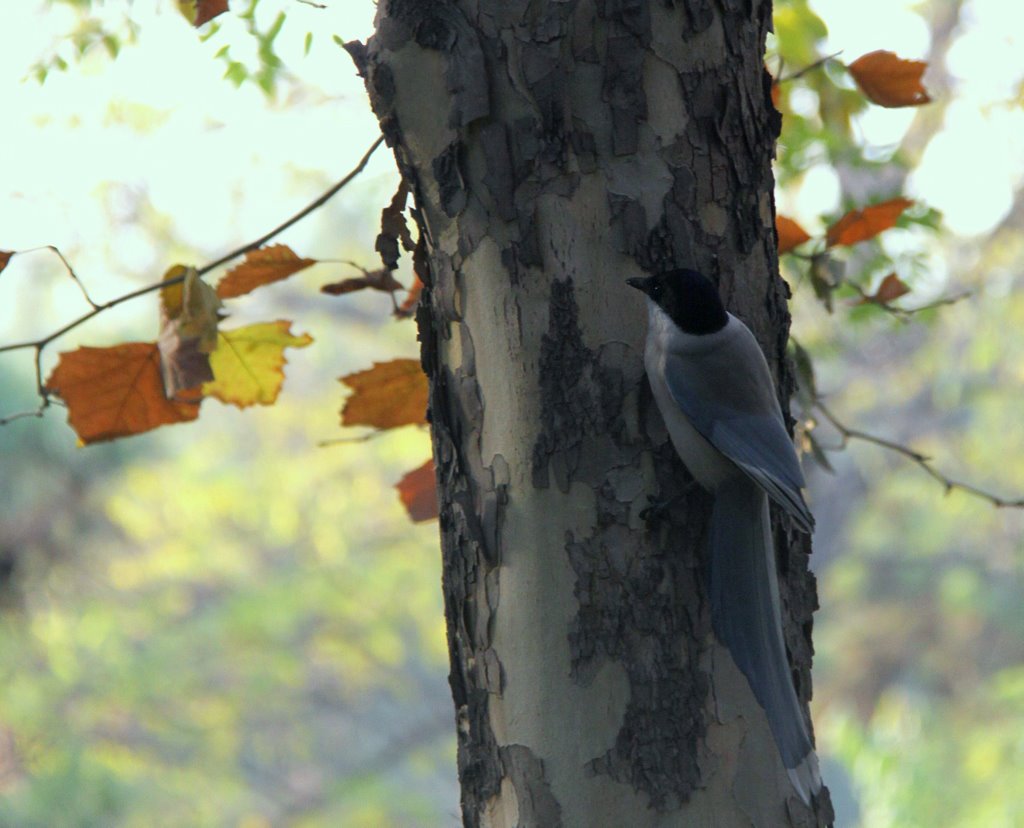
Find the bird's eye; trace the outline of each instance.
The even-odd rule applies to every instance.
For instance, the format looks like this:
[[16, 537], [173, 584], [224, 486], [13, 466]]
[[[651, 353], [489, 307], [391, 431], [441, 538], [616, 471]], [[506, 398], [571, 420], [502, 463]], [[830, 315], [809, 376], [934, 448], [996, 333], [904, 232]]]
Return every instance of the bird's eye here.
[[650, 295], [653, 297], [657, 297], [661, 295], [662, 291], [662, 286], [658, 283], [656, 283], [651, 286], [650, 291]]

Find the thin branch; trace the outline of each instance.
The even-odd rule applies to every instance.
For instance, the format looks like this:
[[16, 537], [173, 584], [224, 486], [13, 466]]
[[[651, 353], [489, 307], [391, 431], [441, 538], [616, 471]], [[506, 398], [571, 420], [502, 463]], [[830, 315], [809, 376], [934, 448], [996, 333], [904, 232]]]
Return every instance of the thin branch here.
[[330, 447], [336, 445], [364, 443], [377, 438], [386, 433], [387, 430], [380, 429], [376, 429], [359, 436], [334, 438], [318, 441], [317, 446], [321, 448]]
[[260, 247], [265, 243], [296, 223], [324, 204], [363, 171], [373, 154], [385, 140], [383, 134], [372, 144], [352, 171], [341, 180], [308, 206], [260, 238], [241, 247], [229, 253], [217, 260], [198, 269], [197, 274], [201, 276], [221, 265], [250, 251]]
[[973, 296], [973, 291], [967, 290], [957, 294], [940, 298], [932, 302], [909, 309], [898, 308], [894, 309], [901, 314], [910, 315], [941, 306], [952, 305], [969, 298]]
[[824, 57], [788, 76], [779, 78], [776, 82], [777, 84], [794, 80], [799, 78], [808, 73], [821, 67], [828, 61], [838, 57], [843, 52], [841, 50], [837, 52]]
[[83, 283], [75, 272], [72, 266], [58, 248], [53, 245], [44, 245], [23, 250], [12, 251], [12, 255], [22, 255], [43, 250], [48, 250], [55, 254], [60, 260], [71, 278], [77, 286], [88, 304], [96, 309], [97, 305], [90, 296]]
[[17, 420], [32, 417], [39, 418], [43, 417], [48, 404], [42, 403], [36, 409], [20, 412], [0, 418], [0, 426], [4, 426]]
[[[42, 352], [47, 345], [96, 316], [123, 303], [163, 288], [183, 283], [185, 275], [159, 281], [132, 291], [100, 304], [93, 301], [67, 261], [56, 247], [49, 245], [32, 249], [51, 249], [60, 257], [91, 307], [89, 311], [47, 335], [38, 339], [0, 346], [0, 353], [34, 348], [37, 391], [42, 400], [38, 412], [25, 412], [0, 419], [0, 425], [27, 416], [41, 416], [43, 410], [51, 404], [51, 399], [42, 379]], [[363, 155], [356, 167], [337, 183], [301, 211], [258, 239], [245, 245], [198, 269], [197, 274], [201, 276], [233, 259], [261, 246], [323, 205], [362, 172], [373, 154], [385, 140], [381, 135]], [[22, 253], [31, 251], [16, 251]]]
[[881, 301], [854, 282], [844, 278], [839, 284], [845, 284], [852, 288], [861, 298], [861, 304], [870, 304], [878, 307], [902, 321], [906, 321], [915, 314], [938, 307], [955, 304], [972, 296], [972, 291], [968, 290], [951, 296], [941, 297], [935, 301], [911, 308], [898, 307], [890, 303]]
[[75, 272], [71, 265], [57, 247], [53, 245], [46, 245], [45, 249], [49, 249], [56, 254], [64, 265], [73, 281], [76, 283], [85, 299], [94, 309], [97, 305], [90, 296], [83, 283]]
[[816, 398], [813, 404], [839, 433], [841, 438], [841, 444], [832, 450], [844, 449], [850, 440], [858, 440], [876, 445], [898, 454], [912, 461], [943, 486], [947, 494], [954, 490], [959, 490], [989, 502], [997, 508], [1024, 508], [1024, 498], [1011, 499], [1002, 497], [968, 483], [950, 478], [936, 468], [929, 457], [903, 444], [846, 425], [836, 417], [820, 398]]

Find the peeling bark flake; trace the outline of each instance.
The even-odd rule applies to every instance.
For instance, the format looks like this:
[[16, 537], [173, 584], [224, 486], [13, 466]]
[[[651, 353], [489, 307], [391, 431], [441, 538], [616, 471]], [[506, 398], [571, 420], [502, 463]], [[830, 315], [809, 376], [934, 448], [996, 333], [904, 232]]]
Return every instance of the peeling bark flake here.
[[509, 777], [514, 787], [518, 806], [518, 818], [517, 825], [532, 828], [561, 828], [563, 824], [560, 804], [555, 797], [545, 776], [543, 762], [526, 746], [519, 744], [513, 744], [499, 748], [503, 772]]

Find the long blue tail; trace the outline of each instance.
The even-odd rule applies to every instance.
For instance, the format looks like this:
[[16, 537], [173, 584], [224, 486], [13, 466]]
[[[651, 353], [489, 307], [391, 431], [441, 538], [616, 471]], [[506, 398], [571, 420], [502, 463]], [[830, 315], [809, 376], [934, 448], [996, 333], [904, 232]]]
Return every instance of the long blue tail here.
[[776, 565], [771, 533], [767, 496], [757, 484], [746, 478], [737, 477], [716, 488], [710, 532], [710, 590], [713, 628], [720, 641], [727, 647], [764, 710], [784, 764], [797, 791], [806, 803], [821, 789], [821, 781], [817, 760], [792, 681], [783, 641]]

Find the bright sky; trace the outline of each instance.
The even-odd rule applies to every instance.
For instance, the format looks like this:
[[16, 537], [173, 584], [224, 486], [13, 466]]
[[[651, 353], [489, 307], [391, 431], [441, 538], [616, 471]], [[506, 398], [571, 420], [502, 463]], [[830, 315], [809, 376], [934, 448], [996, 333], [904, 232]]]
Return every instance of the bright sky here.
[[[348, 0], [323, 10], [301, 3], [263, 1], [262, 29], [282, 7], [289, 19], [275, 46], [286, 64], [310, 86], [301, 99], [270, 106], [255, 84], [236, 88], [222, 78], [225, 65], [211, 57], [224, 43], [232, 43], [232, 57], [250, 61], [255, 47], [238, 20], [226, 15], [222, 33], [204, 45], [170, 2], [133, 4], [132, 12], [139, 25], [139, 39], [111, 62], [102, 48], [76, 65], [71, 45], [61, 37], [74, 28], [76, 16], [61, 3], [48, 8], [41, 0], [21, 0], [5, 11], [0, 44], [0, 96], [6, 112], [0, 164], [0, 249], [22, 249], [48, 244], [58, 245], [101, 300], [155, 280], [174, 262], [164, 260], [149, 225], [172, 225], [174, 235], [211, 258], [272, 228], [304, 206], [351, 169], [376, 136], [376, 125], [350, 58], [330, 37], [364, 38], [372, 28], [373, 4]], [[41, 297], [35, 283], [30, 302], [68, 314], [86, 309], [68, 281], [43, 253], [16, 258], [0, 279], [0, 332], [25, 331], [27, 292], [10, 293], [26, 286], [26, 274], [43, 274], [50, 291]], [[52, 71], [42, 87], [30, 75], [30, 66], [55, 52], [71, 62], [69, 72]], [[393, 164], [382, 151], [359, 183], [364, 190], [394, 179]], [[297, 226], [290, 239], [311, 238], [324, 229], [317, 216]], [[113, 30], [119, 28], [125, 5], [108, 3], [98, 9]], [[318, 32], [308, 56], [303, 54], [305, 32]]]
[[[53, 72], [42, 87], [27, 75], [32, 64], [55, 51], [73, 62], [70, 44], [61, 39], [75, 24], [75, 15], [62, 4], [49, 8], [40, 0], [20, 0], [5, 11], [0, 56], [0, 98], [6, 103], [0, 166], [0, 249], [20, 249], [48, 243], [60, 245], [103, 297], [156, 279], [169, 264], [140, 216], [158, 215], [187, 244], [211, 257], [278, 224], [351, 168], [375, 135], [375, 123], [349, 58], [330, 37], [366, 38], [376, 6], [368, 0], [327, 0], [325, 9], [292, 0], [262, 0], [260, 23], [265, 28], [279, 9], [287, 9], [288, 21], [276, 45], [286, 64], [311, 90], [278, 106], [269, 105], [254, 85], [236, 89], [221, 78], [225, 67], [210, 56], [227, 42], [238, 59], [250, 58], [254, 47], [237, 20], [226, 14], [222, 32], [204, 45], [168, 1], [131, 5], [141, 36], [112, 62], [101, 52], [66, 72]], [[984, 233], [1004, 215], [1024, 170], [1024, 112], [1007, 104], [1024, 74], [1024, 5], [997, 0], [972, 0], [965, 29], [949, 57], [955, 88], [933, 93], [953, 96], [943, 133], [933, 142], [910, 182], [910, 194], [943, 211], [949, 228], [960, 234]], [[884, 47], [911, 59], [926, 54], [928, 29], [906, 0], [812, 0], [832, 32], [825, 48], [851, 58]], [[817, 213], [837, 208], [838, 186], [830, 169], [809, 174], [800, 190], [788, 196], [796, 216], [812, 227]], [[24, 324], [24, 302], [13, 301], [10, 291], [29, 274], [52, 271], [40, 258], [17, 258], [0, 281], [0, 332]], [[883, 147], [896, 143], [914, 113], [873, 107], [859, 120], [865, 141]], [[80, 301], [59, 273], [44, 305]], [[366, 187], [391, 179], [390, 160], [380, 152]], [[119, 27], [124, 4], [108, 3], [99, 8], [114, 29]], [[313, 221], [291, 238], [310, 238], [323, 228]], [[308, 57], [302, 51], [306, 31], [317, 32]]]

